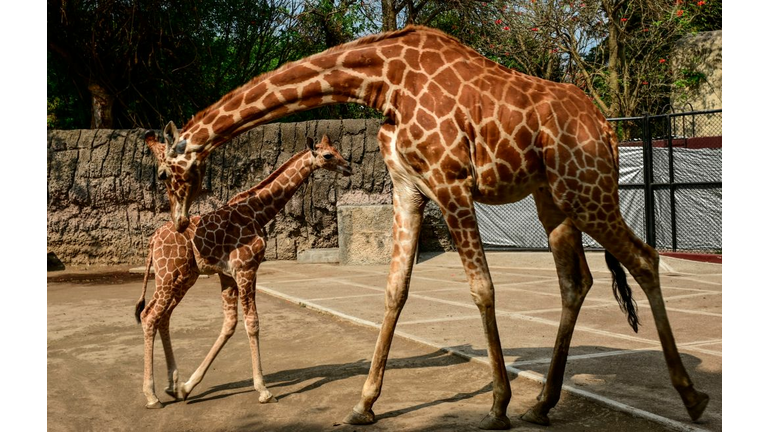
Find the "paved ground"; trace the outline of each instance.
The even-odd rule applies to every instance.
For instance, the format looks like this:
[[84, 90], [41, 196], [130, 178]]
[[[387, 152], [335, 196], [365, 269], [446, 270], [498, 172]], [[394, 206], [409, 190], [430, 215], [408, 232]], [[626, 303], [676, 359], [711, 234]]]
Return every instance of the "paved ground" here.
[[[127, 275], [124, 268], [49, 273], [48, 296], [48, 429], [57, 431], [106, 430], [363, 430], [473, 430], [490, 406], [490, 378], [482, 329], [456, 253], [425, 257], [415, 266], [409, 299], [400, 320], [382, 395], [374, 408], [380, 420], [373, 427], [357, 428], [338, 424], [356, 402], [366, 374], [383, 311], [387, 266], [348, 267], [331, 264], [302, 264], [287, 261], [265, 262], [260, 272], [258, 302], [262, 325], [263, 359], [268, 385], [280, 400], [279, 404], [259, 405], [252, 387], [247, 342], [241, 327], [186, 404], [173, 402], [160, 411], [145, 411], [141, 385], [141, 332], [130, 316], [141, 289], [140, 277]], [[633, 290], [640, 306], [640, 332], [633, 334], [612, 296], [609, 275], [599, 253], [587, 256], [596, 281], [580, 315], [566, 371], [566, 390], [558, 406], [551, 412], [552, 427], [541, 428], [514, 420], [517, 430], [722, 430], [722, 266], [663, 257], [662, 283], [670, 317], [684, 362], [698, 388], [709, 393], [712, 402], [700, 423], [692, 424], [670, 383], [650, 313], [640, 288]], [[548, 364], [560, 314], [559, 295], [551, 255], [544, 253], [493, 253], [487, 253], [496, 288], [501, 338], [508, 367], [521, 375], [514, 378], [510, 416], [517, 416], [533, 404]], [[220, 329], [221, 317], [217, 277], [201, 279], [173, 314], [172, 335], [182, 378], [186, 378], [208, 350]], [[156, 360], [158, 391], [162, 393], [164, 368], [159, 342]]]

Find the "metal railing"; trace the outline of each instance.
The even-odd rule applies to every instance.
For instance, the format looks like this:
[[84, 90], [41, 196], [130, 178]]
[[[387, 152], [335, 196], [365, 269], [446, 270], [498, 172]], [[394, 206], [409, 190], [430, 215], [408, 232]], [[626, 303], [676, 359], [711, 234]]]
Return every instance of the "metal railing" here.
[[[620, 179], [619, 184], [620, 204], [623, 216], [635, 233], [656, 249], [664, 251], [722, 252], [722, 109], [661, 115], [609, 119], [619, 138]], [[476, 205], [484, 246], [489, 249], [544, 250], [548, 249], [548, 238], [540, 225], [532, 196], [519, 202], [501, 206], [488, 206]], [[601, 245], [584, 234], [584, 247], [590, 249], [602, 249]]]
[[609, 119], [619, 136], [620, 149], [642, 145], [643, 182], [620, 182], [619, 190], [642, 190], [644, 195], [644, 229], [646, 242], [657, 249], [717, 252], [722, 250], [722, 109], [651, 116]]

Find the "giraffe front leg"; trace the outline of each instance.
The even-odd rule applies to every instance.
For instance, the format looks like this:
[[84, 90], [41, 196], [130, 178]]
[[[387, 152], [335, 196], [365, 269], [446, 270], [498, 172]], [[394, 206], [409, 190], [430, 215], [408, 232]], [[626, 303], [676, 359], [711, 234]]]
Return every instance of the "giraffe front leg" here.
[[220, 334], [204, 360], [197, 369], [184, 384], [178, 387], [177, 398], [185, 401], [196, 385], [200, 383], [211, 364], [229, 338], [234, 334], [237, 322], [237, 301], [238, 291], [233, 279], [224, 275], [220, 274], [222, 289], [222, 306], [224, 314], [224, 320]]
[[237, 282], [242, 304], [244, 317], [244, 324], [249, 341], [251, 353], [253, 377], [254, 388], [259, 394], [259, 402], [264, 403], [277, 402], [277, 400], [267, 388], [264, 381], [260, 357], [259, 340], [259, 320], [255, 301], [256, 285], [256, 278], [257, 268], [248, 270], [237, 272]]
[[473, 201], [468, 187], [465, 183], [459, 187], [453, 186], [448, 190], [437, 190], [436, 195], [443, 200], [439, 203], [457, 249], [470, 285], [471, 295], [480, 313], [488, 347], [488, 355], [493, 375], [493, 404], [489, 414], [480, 422], [480, 429], [496, 430], [511, 429], [511, 423], [506, 413], [511, 396], [511, 389], [503, 356], [495, 312], [495, 297], [493, 284], [482, 245], [474, 210]]
[[363, 388], [361, 398], [352, 411], [344, 420], [345, 423], [359, 425], [371, 424], [375, 422], [375, 415], [371, 408], [381, 393], [386, 364], [398, 318], [407, 299], [409, 284], [420, 232], [424, 209], [426, 202], [424, 196], [414, 188], [393, 180], [395, 187], [393, 194], [394, 219], [393, 230], [393, 249], [386, 291], [386, 310], [374, 351], [368, 376]]

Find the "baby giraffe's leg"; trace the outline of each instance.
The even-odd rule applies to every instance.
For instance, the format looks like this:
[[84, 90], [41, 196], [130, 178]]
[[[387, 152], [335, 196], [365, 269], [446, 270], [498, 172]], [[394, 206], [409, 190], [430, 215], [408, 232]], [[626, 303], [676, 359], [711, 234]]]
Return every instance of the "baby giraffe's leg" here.
[[154, 340], [162, 317], [166, 310], [167, 303], [157, 298], [157, 292], [154, 297], [150, 302], [147, 308], [142, 312], [141, 317], [142, 327], [144, 335], [144, 365], [143, 392], [147, 399], [146, 409], [156, 409], [163, 408], [163, 405], [157, 397], [154, 388], [153, 358], [154, 350]]
[[167, 394], [175, 398], [176, 398], [177, 394], [179, 376], [177, 367], [174, 356], [170, 337], [169, 324], [172, 311], [172, 307], [159, 323], [159, 330], [165, 354], [166, 360], [168, 379], [168, 387], [164, 389]]
[[255, 390], [259, 392], [259, 402], [264, 403], [277, 401], [265, 385], [260, 358], [259, 341], [259, 322], [255, 300], [257, 267], [252, 269], [237, 272], [236, 278], [240, 294], [244, 317], [244, 323], [250, 345], [252, 361], [253, 377], [254, 386]]
[[237, 321], [237, 298], [238, 294], [236, 285], [231, 277], [219, 274], [222, 290], [222, 304], [224, 315], [224, 320], [221, 332], [208, 354], [201, 364], [184, 385], [179, 386], [177, 398], [185, 400], [194, 388], [203, 378], [210, 365], [226, 342], [235, 332]]

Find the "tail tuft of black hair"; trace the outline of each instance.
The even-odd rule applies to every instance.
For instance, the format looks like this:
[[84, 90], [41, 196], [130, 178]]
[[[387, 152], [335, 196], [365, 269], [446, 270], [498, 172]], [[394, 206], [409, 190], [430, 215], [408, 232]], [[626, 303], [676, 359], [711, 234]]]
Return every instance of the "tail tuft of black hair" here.
[[145, 300], [143, 297], [136, 305], [135, 310], [135, 314], [136, 322], [141, 325], [141, 314], [145, 307]]
[[620, 308], [627, 316], [628, 322], [636, 334], [638, 331], [639, 320], [637, 314], [637, 303], [632, 297], [632, 292], [627, 280], [626, 274], [619, 261], [610, 253], [606, 250], [605, 255], [606, 263], [612, 274], [613, 281], [612, 286], [614, 296], [619, 304]]

